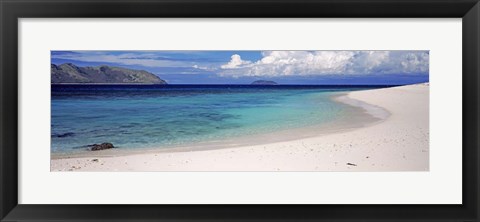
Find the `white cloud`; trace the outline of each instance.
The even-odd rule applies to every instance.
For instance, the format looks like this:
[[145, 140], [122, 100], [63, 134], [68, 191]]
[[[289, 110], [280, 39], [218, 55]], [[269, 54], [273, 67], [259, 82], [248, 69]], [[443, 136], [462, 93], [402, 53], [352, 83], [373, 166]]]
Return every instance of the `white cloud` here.
[[390, 59], [390, 52], [388, 51], [366, 51], [368, 52], [360, 53], [356, 53], [356, 58], [354, 62], [353, 63], [353, 68], [359, 71], [365, 70], [366, 71], [371, 71], [385, 63]]
[[255, 62], [247, 61], [242, 60], [239, 55], [234, 54], [229, 62], [221, 66], [222, 70], [218, 73], [223, 76], [232, 76], [236, 77], [243, 76], [280, 76], [303, 75], [328, 75], [341, 74], [345, 75], [352, 74], [392, 73], [396, 74], [409, 73], [423, 73], [428, 72], [428, 63], [429, 56], [427, 51], [325, 51], [263, 51], [261, 59]]
[[192, 68], [206, 71], [213, 71], [217, 69], [211, 67], [205, 66], [200, 66], [196, 64], [192, 66]]
[[221, 66], [222, 69], [234, 69], [242, 67], [244, 67], [247, 65], [251, 64], [251, 62], [250, 61], [246, 61], [241, 59], [240, 55], [236, 54], [235, 54], [231, 56], [231, 60], [226, 64]]
[[424, 66], [426, 60], [428, 64], [429, 59], [429, 55], [425, 53], [420, 54], [418, 53], [407, 53], [401, 56], [401, 64], [403, 69], [407, 71], [413, 72], [418, 71], [424, 72], [428, 71], [428, 66]]

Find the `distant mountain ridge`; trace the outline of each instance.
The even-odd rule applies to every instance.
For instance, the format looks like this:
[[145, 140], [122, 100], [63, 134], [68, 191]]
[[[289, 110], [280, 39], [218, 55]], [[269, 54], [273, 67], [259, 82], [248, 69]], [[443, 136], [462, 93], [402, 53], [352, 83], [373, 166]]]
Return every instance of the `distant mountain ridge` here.
[[142, 70], [136, 70], [118, 67], [102, 65], [104, 66], [89, 67], [91, 66], [81, 67], [71, 63], [66, 63], [59, 65], [51, 64], [51, 84], [74, 83], [96, 83], [119, 84], [167, 84], [167, 82], [159, 77], [149, 72]]
[[263, 80], [258, 80], [253, 82], [252, 81], [251, 85], [277, 85], [279, 84], [273, 81]]

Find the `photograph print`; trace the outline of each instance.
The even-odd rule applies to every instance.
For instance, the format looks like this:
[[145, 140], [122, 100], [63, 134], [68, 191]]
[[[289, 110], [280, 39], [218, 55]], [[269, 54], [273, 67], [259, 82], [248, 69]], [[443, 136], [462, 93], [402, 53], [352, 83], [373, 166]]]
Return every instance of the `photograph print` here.
[[257, 171], [332, 172], [429, 171], [429, 51], [409, 50], [343, 50], [335, 51], [315, 50], [293, 51], [106, 51], [51, 51], [51, 140], [50, 171], [91, 172], [204, 171]]

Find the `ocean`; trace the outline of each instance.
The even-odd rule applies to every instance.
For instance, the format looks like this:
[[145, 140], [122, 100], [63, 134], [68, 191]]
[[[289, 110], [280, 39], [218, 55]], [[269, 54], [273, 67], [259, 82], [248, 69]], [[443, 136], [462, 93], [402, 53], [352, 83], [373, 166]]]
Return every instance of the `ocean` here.
[[269, 86], [247, 85], [97, 85], [52, 85], [51, 92], [51, 153], [84, 152], [87, 145], [98, 143], [109, 142], [120, 149], [164, 148], [252, 135], [332, 123], [345, 114], [347, 105], [333, 101], [331, 97], [340, 92], [387, 87], [385, 86], [309, 86], [277, 85]]

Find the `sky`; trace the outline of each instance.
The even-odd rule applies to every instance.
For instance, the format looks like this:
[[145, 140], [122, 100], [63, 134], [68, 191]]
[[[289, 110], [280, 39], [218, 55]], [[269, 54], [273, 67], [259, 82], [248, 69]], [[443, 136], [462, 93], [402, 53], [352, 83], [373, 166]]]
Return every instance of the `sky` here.
[[248, 84], [256, 80], [270, 80], [282, 84], [348, 85], [400, 85], [427, 82], [429, 81], [429, 51], [51, 51], [51, 64], [73, 63], [78, 66], [94, 66], [107, 65], [147, 71], [156, 75], [165, 80], [170, 84]]

